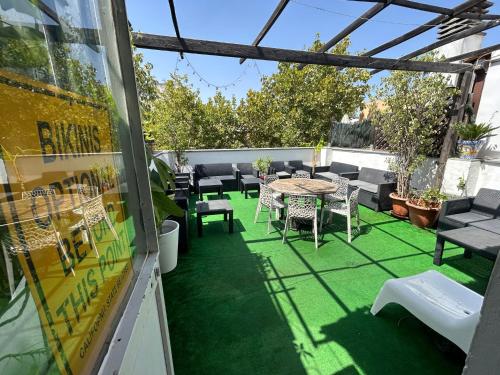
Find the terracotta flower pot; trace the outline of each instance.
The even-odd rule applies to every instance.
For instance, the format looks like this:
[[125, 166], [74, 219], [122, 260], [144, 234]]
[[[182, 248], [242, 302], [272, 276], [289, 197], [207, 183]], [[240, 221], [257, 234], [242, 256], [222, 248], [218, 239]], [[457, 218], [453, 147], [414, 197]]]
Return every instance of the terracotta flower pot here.
[[408, 218], [408, 214], [407, 199], [405, 198], [400, 198], [397, 194], [393, 193], [389, 195], [391, 199], [392, 197], [392, 209], [391, 214], [397, 218], [406, 219]]
[[429, 208], [415, 205], [408, 201], [406, 203], [408, 207], [409, 211], [409, 218], [411, 223], [416, 226], [422, 228], [429, 228], [434, 226], [437, 220], [439, 214], [440, 208]]

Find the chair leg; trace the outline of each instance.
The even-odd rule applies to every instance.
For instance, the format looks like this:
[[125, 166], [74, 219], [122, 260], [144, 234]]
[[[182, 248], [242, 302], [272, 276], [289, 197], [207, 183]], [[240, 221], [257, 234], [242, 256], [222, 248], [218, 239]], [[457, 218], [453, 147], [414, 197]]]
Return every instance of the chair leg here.
[[267, 232], [269, 235], [271, 227], [272, 215], [272, 210], [271, 207], [268, 211], [268, 230]]
[[359, 210], [357, 210], [356, 213], [357, 226], [358, 234], [360, 233], [360, 225]]
[[347, 225], [348, 239], [348, 243], [351, 243], [351, 216], [349, 213], [347, 216]]
[[331, 211], [330, 210], [327, 223], [330, 224], [331, 224], [333, 217], [333, 212]]
[[313, 229], [315, 238], [315, 245], [316, 251], [318, 248], [318, 232], [317, 221], [317, 217], [314, 217]]
[[288, 229], [289, 225], [289, 216], [287, 215], [285, 222], [285, 226], [283, 236], [282, 243], [285, 243]]
[[257, 206], [256, 211], [256, 212], [254, 220], [254, 225], [257, 221], [257, 219], [259, 214], [261, 210], [261, 205], [260, 200]]
[[119, 238], [115, 229], [113, 226], [111, 221], [108, 215], [106, 213], [105, 218], [105, 220], [116, 241], [119, 242]]

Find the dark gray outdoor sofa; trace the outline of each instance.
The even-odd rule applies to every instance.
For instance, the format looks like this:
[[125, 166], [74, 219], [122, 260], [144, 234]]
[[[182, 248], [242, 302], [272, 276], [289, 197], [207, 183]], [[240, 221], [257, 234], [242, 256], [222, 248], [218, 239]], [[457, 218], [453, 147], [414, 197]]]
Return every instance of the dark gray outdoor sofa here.
[[438, 231], [442, 231], [464, 227], [476, 222], [500, 217], [500, 191], [486, 188], [481, 188], [475, 197], [468, 197], [444, 201], [441, 209], [438, 224]]
[[198, 181], [202, 179], [217, 179], [221, 181], [223, 186], [223, 191], [233, 191], [238, 190], [238, 184], [236, 172], [231, 163], [216, 163], [214, 164], [196, 164], [194, 167], [194, 185], [197, 193], [198, 191]]
[[285, 167], [285, 171], [291, 174], [298, 173], [307, 173], [311, 174], [311, 171], [307, 169], [308, 166], [303, 164], [303, 160], [292, 160], [288, 162], [288, 163]]
[[270, 164], [268, 171], [269, 174], [275, 174], [280, 178], [291, 178], [291, 173], [286, 170], [286, 167], [284, 161], [272, 161]]
[[358, 196], [359, 203], [376, 211], [383, 211], [390, 210], [392, 206], [392, 199], [388, 196], [392, 192], [396, 190], [396, 178], [394, 173], [389, 171], [363, 167], [359, 172], [354, 172], [345, 176], [351, 179], [348, 185], [352, 188], [360, 187], [359, 198]]
[[[356, 178], [354, 173], [358, 173], [358, 166], [350, 164], [338, 162], [333, 162], [328, 166], [316, 166], [315, 171], [313, 178], [325, 180], [330, 181], [337, 175], [347, 178], [351, 179]], [[306, 165], [306, 170], [312, 173], [312, 166]]]
[[238, 183], [238, 189], [241, 190], [241, 185], [240, 183], [242, 178], [255, 178], [259, 177], [259, 171], [254, 168], [252, 163], [237, 163], [235, 167], [233, 167]]
[[492, 189], [482, 188], [475, 197], [464, 198], [445, 201], [442, 206], [438, 223], [437, 235], [434, 258], [434, 264], [441, 265], [445, 241], [453, 243], [464, 248], [464, 256], [468, 258], [473, 252], [491, 260], [495, 260], [500, 250], [500, 191]]

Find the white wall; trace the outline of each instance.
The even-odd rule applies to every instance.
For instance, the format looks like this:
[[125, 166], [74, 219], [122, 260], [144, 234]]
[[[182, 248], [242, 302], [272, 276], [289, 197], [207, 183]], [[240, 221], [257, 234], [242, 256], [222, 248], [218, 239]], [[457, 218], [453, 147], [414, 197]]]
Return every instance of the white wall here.
[[[476, 122], [491, 122], [494, 127], [500, 126], [500, 51], [492, 52], [492, 61], [489, 67], [486, 78], [478, 111], [476, 119]], [[482, 157], [490, 159], [500, 159], [500, 128], [494, 137], [491, 137], [483, 148], [480, 154]]]
[[[259, 158], [264, 157], [269, 157], [275, 161], [301, 160], [304, 162], [312, 162], [314, 148], [310, 147], [297, 147], [295, 148], [265, 148], [243, 149], [222, 149], [200, 150], [189, 150], [184, 153], [188, 159], [188, 164], [192, 166], [196, 164], [209, 163], [236, 163], [253, 162]], [[174, 164], [175, 156], [172, 151], [161, 151], [159, 154], [160, 157], [172, 166]]]

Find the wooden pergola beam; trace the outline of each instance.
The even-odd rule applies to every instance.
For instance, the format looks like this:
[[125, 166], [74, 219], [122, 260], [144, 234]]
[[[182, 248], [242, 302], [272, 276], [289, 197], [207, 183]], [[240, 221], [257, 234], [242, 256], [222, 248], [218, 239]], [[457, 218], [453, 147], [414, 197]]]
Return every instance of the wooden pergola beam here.
[[472, 8], [484, 0], [469, 0], [453, 8], [453, 14], [448, 16], [449, 15], [441, 15], [431, 20], [425, 24], [418, 27], [400, 36], [373, 49], [362, 54], [362, 56], [373, 56], [384, 51], [402, 43], [419, 35], [435, 27], [436, 26], [448, 21], [451, 19]]
[[[280, 0], [279, 4], [277, 5], [275, 9], [266, 23], [253, 42], [252, 45], [255, 46], [259, 45], [260, 43], [271, 28], [274, 24], [285, 8], [288, 4], [290, 0]], [[239, 62], [241, 64], [247, 59], [241, 58]]]
[[404, 70], [448, 73], [472, 69], [472, 64], [462, 64], [438, 62], [406, 61], [400, 61], [392, 59], [343, 55], [337, 55], [326, 53], [291, 50], [212, 41], [189, 39], [184, 38], [180, 40], [176, 37], [139, 33], [132, 33], [133, 44], [138, 48], [219, 56], [230, 57], [298, 63], [361, 68]]
[[[334, 46], [343, 39], [365, 23], [377, 14], [384, 9], [390, 4], [392, 0], [389, 0], [385, 3], [380, 3], [375, 5], [369, 9], [358, 18], [327, 42], [320, 48], [319, 52], [325, 52]], [[301, 69], [306, 65], [304, 64], [299, 65], [299, 69]]]
[[[493, 21], [489, 21], [448, 37], [437, 41], [419, 49], [401, 57], [397, 60], [402, 61], [407, 61], [410, 59], [431, 51], [442, 46], [478, 33], [483, 31], [500, 25], [500, 20]], [[370, 72], [371, 76], [385, 69], [377, 69]]]
[[500, 44], [496, 44], [491, 46], [480, 49], [466, 53], [447, 58], [442, 61], [446, 62], [458, 61], [472, 58], [480, 58], [480, 57], [500, 49]]
[[[179, 40], [183, 39], [181, 37], [175, 10], [174, 0], [169, 0], [169, 4], [171, 15], [172, 20], [176, 36]], [[183, 58], [183, 54], [181, 51], [180, 54], [181, 58]]]

